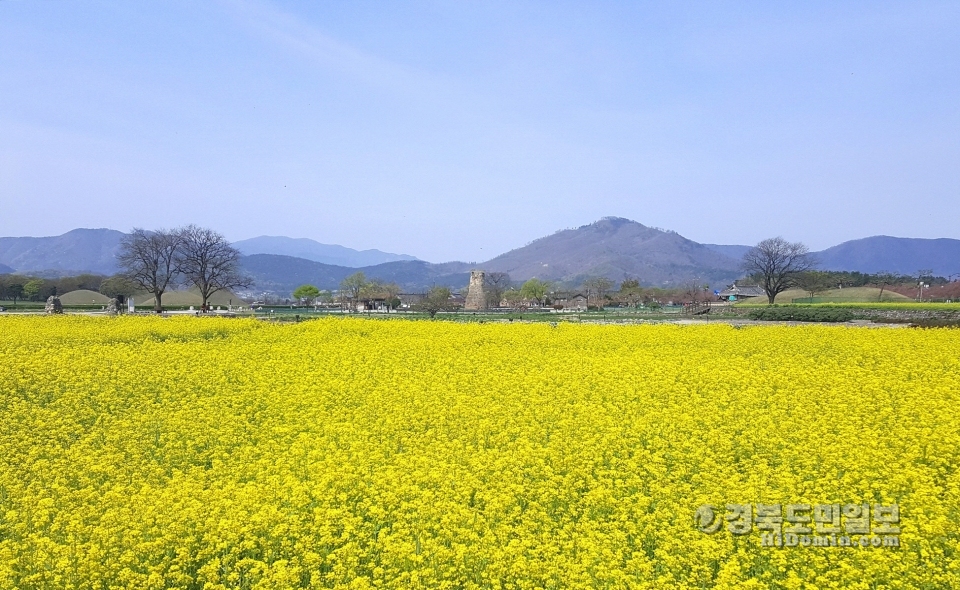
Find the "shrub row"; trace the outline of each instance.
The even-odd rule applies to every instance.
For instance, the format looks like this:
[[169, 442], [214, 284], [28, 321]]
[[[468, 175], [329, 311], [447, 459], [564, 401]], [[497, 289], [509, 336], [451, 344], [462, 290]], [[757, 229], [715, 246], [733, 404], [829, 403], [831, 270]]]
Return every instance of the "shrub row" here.
[[815, 308], [787, 307], [771, 307], [752, 310], [749, 314], [749, 319], [767, 321], [793, 321], [816, 322], [845, 322], [855, 318], [854, 313], [846, 309], [830, 308], [819, 307]]

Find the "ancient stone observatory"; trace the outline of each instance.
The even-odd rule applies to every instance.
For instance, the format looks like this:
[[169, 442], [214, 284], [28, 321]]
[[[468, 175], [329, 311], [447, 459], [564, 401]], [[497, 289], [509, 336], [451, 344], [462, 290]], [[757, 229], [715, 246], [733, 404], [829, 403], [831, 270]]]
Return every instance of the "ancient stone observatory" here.
[[485, 273], [481, 270], [472, 270], [469, 284], [464, 306], [464, 310], [482, 310], [487, 309], [487, 305], [486, 294], [484, 288], [484, 283]]

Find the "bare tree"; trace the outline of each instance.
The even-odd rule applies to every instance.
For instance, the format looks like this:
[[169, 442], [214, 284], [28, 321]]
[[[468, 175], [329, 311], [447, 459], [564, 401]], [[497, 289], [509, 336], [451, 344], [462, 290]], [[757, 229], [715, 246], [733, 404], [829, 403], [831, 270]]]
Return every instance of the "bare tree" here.
[[399, 295], [401, 291], [399, 286], [396, 282], [382, 283], [382, 293], [386, 300], [388, 309], [395, 308], [400, 304]]
[[509, 274], [502, 272], [485, 273], [485, 291], [487, 298], [488, 307], [499, 307], [503, 298], [504, 293], [508, 289], [511, 282]]
[[791, 243], [780, 237], [764, 239], [744, 255], [742, 263], [742, 268], [746, 273], [758, 276], [762, 286], [768, 297], [769, 304], [773, 304], [777, 295], [794, 285], [799, 274], [814, 269], [815, 261], [810, 255], [808, 247], [799, 242]]
[[587, 279], [584, 283], [584, 287], [587, 292], [588, 300], [590, 293], [594, 293], [597, 308], [603, 310], [606, 293], [613, 287], [613, 282], [605, 277], [594, 277]]
[[222, 234], [210, 229], [189, 225], [178, 231], [180, 238], [177, 258], [185, 280], [197, 288], [202, 299], [201, 311], [207, 311], [209, 298], [218, 291], [251, 286], [252, 280], [241, 273], [239, 265], [240, 252], [230, 244]]
[[885, 270], [881, 270], [874, 275], [875, 282], [880, 286], [880, 292], [878, 297], [878, 301], [882, 301], [882, 298], [884, 290], [887, 286], [898, 284], [902, 282], [900, 276], [895, 273]]
[[632, 307], [637, 307], [642, 300], [644, 293], [642, 288], [638, 279], [630, 277], [625, 277], [620, 286], [618, 297], [620, 301], [628, 304]]
[[811, 299], [815, 298], [818, 294], [829, 290], [832, 285], [832, 278], [829, 273], [813, 270], [797, 274], [795, 282], [796, 286], [808, 293]]
[[175, 284], [181, 270], [178, 254], [182, 238], [179, 231], [160, 230], [149, 232], [140, 228], [134, 228], [132, 232], [123, 238], [117, 258], [118, 264], [123, 270], [122, 274], [140, 288], [154, 296], [156, 313], [162, 312], [162, 294]]
[[360, 270], [344, 278], [340, 284], [341, 300], [346, 296], [348, 300], [353, 302], [353, 310], [355, 311], [361, 294], [366, 288], [368, 284], [365, 274]]
[[507, 303], [509, 307], [515, 311], [524, 311], [528, 306], [528, 301], [519, 289], [511, 288], [506, 290], [503, 296], [503, 300]]
[[700, 282], [696, 279], [684, 283], [682, 290], [682, 295], [685, 300], [694, 303], [698, 303], [702, 300], [705, 301], [708, 299], [707, 294], [709, 286]]

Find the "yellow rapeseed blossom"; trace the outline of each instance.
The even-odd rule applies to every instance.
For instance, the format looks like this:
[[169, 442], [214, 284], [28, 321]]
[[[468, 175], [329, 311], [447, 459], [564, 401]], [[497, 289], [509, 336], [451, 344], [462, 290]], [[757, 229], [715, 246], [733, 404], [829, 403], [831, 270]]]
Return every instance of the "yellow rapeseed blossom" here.
[[[0, 321], [0, 588], [505, 588], [960, 588], [960, 330], [901, 330], [824, 327], [526, 325], [332, 319], [282, 326], [243, 320], [182, 318], [2, 317]], [[749, 526], [759, 505], [899, 506], [899, 547], [850, 546], [762, 547], [760, 533], [731, 534], [731, 512], [747, 505]], [[719, 531], [709, 534], [693, 518], [703, 506], [716, 506]]]

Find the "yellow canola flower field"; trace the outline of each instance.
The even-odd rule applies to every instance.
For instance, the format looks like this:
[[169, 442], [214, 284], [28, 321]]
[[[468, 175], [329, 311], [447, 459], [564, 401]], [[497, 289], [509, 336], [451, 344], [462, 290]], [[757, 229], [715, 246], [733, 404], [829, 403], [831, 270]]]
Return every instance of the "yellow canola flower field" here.
[[[807, 327], [535, 325], [329, 319], [282, 326], [243, 320], [182, 318], [0, 317], [0, 588], [272, 588], [960, 588], [960, 331]], [[762, 505], [863, 505], [899, 506], [899, 546], [762, 546], [760, 533], [731, 534], [727, 505]], [[709, 533], [693, 515], [707, 505], [717, 506], [720, 531]]]

